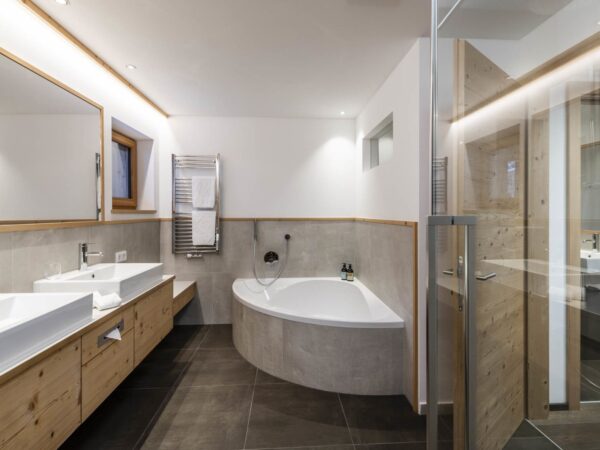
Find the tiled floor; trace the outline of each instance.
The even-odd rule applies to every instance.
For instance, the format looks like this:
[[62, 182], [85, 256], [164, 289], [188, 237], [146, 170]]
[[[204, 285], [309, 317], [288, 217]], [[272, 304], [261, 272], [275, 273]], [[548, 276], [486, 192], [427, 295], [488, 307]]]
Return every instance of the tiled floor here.
[[600, 344], [588, 338], [582, 337], [581, 344], [581, 401], [600, 401]]
[[404, 396], [370, 397], [342, 395], [314, 390], [279, 380], [257, 369], [245, 361], [233, 347], [230, 326], [186, 327], [176, 328], [76, 432], [64, 445], [63, 449], [199, 449], [216, 450], [237, 449], [336, 450], [425, 450], [425, 418], [414, 414]]
[[517, 430], [504, 448], [504, 450], [556, 450], [559, 448], [553, 443], [533, 426], [527, 422], [523, 422]]

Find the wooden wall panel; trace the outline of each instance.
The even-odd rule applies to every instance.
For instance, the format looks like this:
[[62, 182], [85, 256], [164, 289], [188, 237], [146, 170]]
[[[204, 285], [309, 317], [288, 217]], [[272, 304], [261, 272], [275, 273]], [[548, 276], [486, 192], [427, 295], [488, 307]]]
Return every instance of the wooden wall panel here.
[[[504, 264], [508, 260], [524, 260], [526, 255], [526, 192], [527, 152], [526, 142], [527, 130], [524, 121], [517, 119], [510, 126], [495, 130], [492, 124], [488, 136], [479, 137], [480, 128], [460, 127], [457, 160], [458, 214], [477, 215], [475, 271], [484, 274], [495, 271], [496, 277], [486, 281], [477, 281], [475, 288], [477, 332], [476, 401], [476, 436], [478, 449], [502, 449], [525, 417], [526, 381], [525, 301], [526, 291], [526, 279], [523, 269]], [[456, 48], [457, 68], [456, 101], [458, 105], [458, 115], [502, 91], [508, 82], [505, 73], [465, 41], [458, 41]], [[454, 448], [458, 449], [462, 445], [455, 440]]]
[[[532, 419], [542, 419], [547, 417], [549, 413], [549, 291], [548, 267], [541, 265], [537, 270], [528, 272], [527, 330], [528, 349], [527, 353], [528, 375], [528, 394], [527, 409], [528, 417]], [[528, 237], [527, 256], [529, 260], [548, 261], [549, 235], [549, 225], [548, 221], [549, 211], [549, 113], [546, 111], [531, 117], [529, 123]]]

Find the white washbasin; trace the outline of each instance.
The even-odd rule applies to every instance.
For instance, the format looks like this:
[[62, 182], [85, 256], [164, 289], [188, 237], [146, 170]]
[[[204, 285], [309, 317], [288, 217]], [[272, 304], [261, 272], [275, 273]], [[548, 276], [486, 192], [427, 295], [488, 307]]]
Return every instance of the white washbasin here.
[[14, 294], [0, 294], [0, 373], [88, 323], [92, 320], [93, 303], [91, 293], [16, 293]]
[[580, 256], [581, 258], [581, 266], [584, 270], [592, 273], [596, 272], [600, 272], [600, 252], [593, 250], [581, 250]]
[[91, 266], [86, 270], [82, 271], [77, 270], [63, 274], [52, 279], [39, 280], [34, 282], [34, 292], [88, 292], [97, 291], [102, 295], [114, 293], [125, 299], [148, 288], [162, 280], [163, 263], [111, 263], [109, 264], [99, 264]]

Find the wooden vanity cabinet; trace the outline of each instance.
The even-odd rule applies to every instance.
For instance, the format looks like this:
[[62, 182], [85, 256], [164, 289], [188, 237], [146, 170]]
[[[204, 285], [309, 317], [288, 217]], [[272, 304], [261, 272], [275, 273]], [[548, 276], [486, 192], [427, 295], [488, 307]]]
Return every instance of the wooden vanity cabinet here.
[[134, 319], [135, 323], [134, 328], [135, 338], [134, 365], [137, 366], [164, 337], [170, 332], [173, 327], [173, 316], [172, 312], [173, 298], [173, 283], [168, 283], [136, 303], [134, 307]]
[[[82, 336], [82, 420], [84, 420], [100, 405], [127, 376], [133, 370], [134, 334], [133, 307], [129, 307], [122, 313], [108, 320], [104, 321]], [[114, 340], [107, 338], [107, 335], [117, 328], [121, 335], [121, 340]]]
[[81, 406], [80, 402], [81, 382], [81, 340], [77, 339], [61, 348], [0, 386], [0, 449], [31, 449], [41, 450], [58, 448], [81, 423]]
[[[0, 450], [9, 449], [21, 450], [26, 449], [46, 450], [58, 448], [77, 428], [117, 387], [131, 372], [170, 331], [173, 326], [173, 282], [169, 281], [155, 290], [132, 301], [130, 306], [126, 305], [84, 329], [78, 337], [72, 336], [62, 345], [57, 342], [55, 350], [49, 349], [39, 356], [39, 361], [25, 362], [14, 369], [19, 371], [6, 381], [0, 382]], [[116, 328], [120, 330], [121, 340], [108, 339], [106, 335]]]

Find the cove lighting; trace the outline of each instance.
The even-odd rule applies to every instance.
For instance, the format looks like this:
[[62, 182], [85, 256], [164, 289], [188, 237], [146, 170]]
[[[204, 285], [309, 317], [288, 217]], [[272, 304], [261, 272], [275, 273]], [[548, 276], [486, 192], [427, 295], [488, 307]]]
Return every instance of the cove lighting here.
[[594, 63], [600, 62], [600, 47], [597, 47], [583, 54], [547, 73], [521, 86], [507, 94], [451, 123], [454, 126], [460, 124], [463, 126], [485, 118], [496, 120], [509, 108], [517, 106], [529, 97], [550, 92], [551, 88], [563, 85], [570, 80], [575, 80], [580, 84], [585, 81], [590, 83], [595, 80], [589, 78], [589, 67]]

